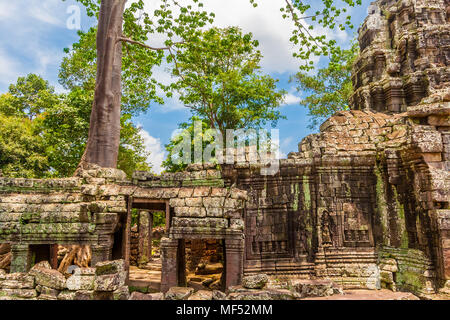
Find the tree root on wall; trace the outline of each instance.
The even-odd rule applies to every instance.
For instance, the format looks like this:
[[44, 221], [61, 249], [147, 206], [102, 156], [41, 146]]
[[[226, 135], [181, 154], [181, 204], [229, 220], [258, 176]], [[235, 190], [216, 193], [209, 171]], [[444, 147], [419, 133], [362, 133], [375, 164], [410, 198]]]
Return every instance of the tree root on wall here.
[[67, 270], [70, 265], [76, 265], [79, 267], [84, 268], [88, 267], [91, 260], [92, 255], [90, 246], [82, 245], [84, 246], [74, 245], [68, 247], [60, 246], [58, 252], [65, 251], [65, 254], [60, 263], [58, 269], [58, 271], [64, 274]]
[[9, 271], [10, 266], [11, 262], [11, 246], [8, 244], [0, 244], [0, 269], [4, 269]]

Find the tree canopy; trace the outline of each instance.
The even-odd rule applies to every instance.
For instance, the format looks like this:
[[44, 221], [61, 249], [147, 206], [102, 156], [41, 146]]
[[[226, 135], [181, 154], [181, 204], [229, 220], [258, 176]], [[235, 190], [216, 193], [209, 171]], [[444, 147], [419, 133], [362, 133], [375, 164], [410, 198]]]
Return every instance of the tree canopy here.
[[273, 126], [282, 117], [279, 108], [283, 101], [285, 91], [276, 89], [277, 80], [261, 73], [260, 68], [261, 53], [257, 50], [258, 42], [252, 39], [252, 34], [243, 34], [238, 27], [230, 27], [225, 29], [213, 28], [201, 33], [199, 37], [182, 45], [179, 51], [171, 57], [175, 63], [173, 74], [178, 80], [170, 86], [181, 94], [180, 99], [183, 104], [190, 109], [193, 115], [206, 122], [209, 128], [221, 130], [222, 136], [226, 137], [226, 129], [251, 128], [257, 129], [268, 122], [272, 122]]
[[315, 73], [310, 73], [303, 71], [298, 72], [292, 79], [298, 84], [297, 91], [307, 96], [299, 103], [308, 108], [311, 122], [310, 127], [315, 128], [324, 120], [338, 111], [349, 109], [349, 99], [353, 91], [353, 86], [351, 78], [353, 63], [359, 53], [359, 48], [358, 44], [355, 40], [349, 49], [343, 50], [338, 48], [330, 58], [329, 64], [325, 67], [321, 68]]
[[[0, 114], [1, 118], [0, 145], [1, 156], [0, 167], [4, 174], [20, 177], [64, 177], [72, 175], [78, 164], [86, 143], [89, 127], [89, 120], [93, 96], [93, 91], [74, 86], [67, 94], [57, 94], [52, 86], [40, 76], [34, 74], [30, 74], [25, 77], [20, 77], [15, 84], [11, 84], [8, 92], [0, 96]], [[150, 166], [147, 162], [148, 155], [143, 144], [143, 140], [139, 133], [139, 129], [131, 121], [130, 115], [124, 114], [121, 121], [122, 131], [118, 167], [130, 175], [136, 170], [149, 170]]]
[[[210, 89], [217, 83], [228, 81], [236, 84], [240, 80], [234, 76], [220, 79], [221, 75], [216, 73], [217, 80], [212, 79], [209, 70], [201, 70], [202, 58], [196, 57], [195, 49], [208, 49], [202, 54], [215, 50], [211, 45], [218, 32], [214, 28], [204, 34], [204, 26], [213, 23], [215, 15], [203, 10], [203, 4], [198, 0], [187, 1], [167, 0], [160, 0], [157, 9], [153, 11], [153, 16], [144, 10], [145, 1], [141, 0], [129, 1], [126, 8], [127, 0], [108, 1], [104, 0], [77, 0], [86, 7], [88, 15], [92, 16], [96, 15], [99, 20], [96, 43], [97, 47], [97, 69], [95, 93], [91, 116], [88, 140], [80, 165], [91, 162], [108, 167], [117, 165], [120, 131], [120, 121], [121, 103], [126, 107], [127, 101], [139, 105], [139, 99], [134, 99], [147, 89], [150, 93], [148, 100], [157, 100], [154, 89], [158, 83], [152, 76], [151, 70], [153, 65], [160, 65], [164, 56], [163, 51], [167, 51], [166, 62], [175, 64], [176, 73], [182, 80], [171, 86], [161, 86], [169, 97], [172, 93], [166, 88], [175, 88], [184, 90], [181, 100], [200, 116], [206, 116], [213, 128], [224, 122], [232, 126], [242, 123], [235, 115], [245, 116], [244, 127], [247, 120], [257, 126], [267, 120], [276, 120], [280, 115], [270, 110], [276, 99], [260, 96], [259, 101], [267, 98], [264, 103], [269, 105], [266, 111], [262, 110], [263, 104], [259, 104], [259, 111], [264, 117], [255, 116], [241, 112], [220, 112], [219, 105], [226, 111], [230, 107], [217, 101], [218, 96], [212, 98]], [[290, 39], [297, 48], [293, 55], [305, 62], [300, 69], [308, 71], [314, 66], [313, 56], [335, 55], [338, 48], [335, 40], [327, 38], [324, 32], [314, 36], [314, 24], [328, 30], [338, 26], [341, 30], [352, 27], [350, 15], [345, 22], [337, 20], [349, 7], [361, 4], [361, 0], [324, 0], [306, 4], [299, 0], [286, 0], [280, 10], [284, 18], [290, 18], [296, 26]], [[234, 98], [266, 85], [270, 88], [275, 87], [267, 77], [245, 82], [251, 85], [242, 92], [233, 92]], [[163, 35], [165, 47], [159, 48], [147, 43], [158, 35]], [[140, 69], [141, 65], [135, 61], [145, 62], [142, 66], [149, 66], [137, 77], [133, 79], [134, 70], [126, 71], [129, 65]], [[200, 37], [211, 40], [207, 47], [195, 47]], [[240, 44], [229, 37], [227, 41], [221, 41], [214, 44], [225, 47], [229, 44]], [[248, 36], [243, 36], [244, 46], [240, 49], [248, 52]], [[211, 109], [225, 116], [221, 119], [214, 119]], [[231, 108], [238, 110], [239, 101], [230, 104]], [[229, 87], [222, 86], [221, 94], [225, 94]], [[249, 0], [256, 8], [257, 0]], [[264, 82], [258, 88], [257, 81]], [[311, 19], [311, 24], [306, 23], [306, 19]], [[202, 101], [202, 109], [197, 105]], [[230, 28], [227, 36], [233, 36], [230, 32]], [[145, 109], [145, 103], [139, 109]], [[225, 128], [218, 128], [223, 132]], [[131, 89], [128, 93], [126, 87]]]

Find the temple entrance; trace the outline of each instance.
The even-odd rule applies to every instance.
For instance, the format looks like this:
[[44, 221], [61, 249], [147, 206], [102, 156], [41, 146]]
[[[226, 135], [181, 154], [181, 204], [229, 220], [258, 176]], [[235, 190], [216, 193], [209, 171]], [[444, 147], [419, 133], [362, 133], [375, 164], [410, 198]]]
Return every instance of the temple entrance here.
[[185, 268], [186, 282], [187, 286], [192, 287], [197, 290], [225, 290], [225, 270], [224, 241], [217, 239], [194, 239], [185, 241]]
[[167, 232], [170, 222], [170, 208], [168, 201], [162, 200], [138, 199], [134, 198], [132, 202], [131, 215], [130, 246], [129, 263], [130, 267], [129, 280], [129, 285], [135, 289], [142, 292], [155, 292], [160, 290], [161, 271], [160, 244], [161, 239]]
[[187, 286], [192, 287], [198, 290], [226, 290], [228, 287], [238, 285], [241, 281], [243, 273], [243, 259], [244, 243], [243, 238], [239, 239], [204, 238], [188, 238], [184, 239], [177, 239], [163, 238], [161, 243], [162, 261], [162, 265], [161, 292], [167, 292], [171, 287], [178, 286]]

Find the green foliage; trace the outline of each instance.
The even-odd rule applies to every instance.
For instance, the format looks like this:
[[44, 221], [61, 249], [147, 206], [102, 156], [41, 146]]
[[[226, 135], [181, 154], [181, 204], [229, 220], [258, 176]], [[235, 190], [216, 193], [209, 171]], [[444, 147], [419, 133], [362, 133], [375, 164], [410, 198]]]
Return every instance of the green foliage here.
[[[226, 141], [226, 129], [258, 129], [270, 122], [274, 127], [279, 119], [284, 118], [279, 110], [284, 98], [285, 91], [276, 89], [277, 81], [269, 76], [261, 74], [259, 65], [261, 58], [261, 53], [257, 50], [258, 42], [252, 39], [252, 34], [243, 34], [238, 27], [230, 27], [225, 29], [213, 28], [203, 32], [190, 41], [179, 46], [177, 54], [172, 56], [175, 66], [172, 73], [178, 80], [167, 89], [179, 91], [182, 103], [191, 110], [192, 116], [189, 122], [180, 124], [179, 128], [191, 137], [192, 150], [194, 149], [194, 121], [201, 121], [203, 131], [195, 139], [202, 139], [202, 151], [208, 145], [214, 142], [209, 133], [209, 129], [217, 129], [222, 135], [224, 144]], [[173, 156], [182, 159], [187, 156], [177, 146], [183, 141], [183, 134], [179, 134], [167, 146], [168, 156], [163, 164], [167, 171], [172, 172], [181, 171], [186, 168], [186, 164], [174, 163]], [[191, 160], [182, 162], [195, 162], [194, 152], [191, 152]]]
[[[165, 216], [165, 212], [161, 211], [162, 212], [153, 212], [153, 228], [160, 227], [164, 227], [166, 224]], [[131, 225], [134, 226], [139, 224], [139, 210], [135, 208], [134, 207], [131, 211]]]
[[153, 215], [153, 227], [164, 227], [166, 224], [165, 216], [165, 212], [154, 212]]
[[179, 45], [179, 51], [168, 60], [174, 60], [175, 66], [172, 73], [178, 80], [169, 87], [181, 93], [180, 99], [183, 104], [190, 109], [193, 115], [208, 123], [209, 128], [218, 129], [225, 136], [226, 129], [249, 128], [259, 128], [271, 120], [273, 126], [282, 117], [279, 108], [282, 103], [285, 92], [276, 88], [277, 81], [267, 75], [261, 75], [259, 64], [262, 56], [257, 49], [258, 41], [252, 39], [252, 33], [244, 34], [238, 27], [230, 27], [225, 29], [213, 28], [203, 32], [186, 43]]
[[59, 102], [58, 96], [55, 93], [53, 88], [49, 86], [49, 82], [34, 74], [30, 74], [25, 77], [19, 77], [16, 84], [11, 84], [9, 87], [9, 92], [1, 97], [0, 102], [0, 111], [4, 114], [9, 116], [28, 117], [29, 119], [33, 119], [49, 106], [53, 106]]
[[[333, 55], [338, 46], [335, 40], [327, 38], [327, 33], [331, 33], [337, 29], [344, 31], [354, 28], [351, 17], [348, 13], [348, 9], [362, 4], [362, 0], [280, 0], [280, 11], [283, 18], [291, 20], [295, 25], [290, 40], [296, 47], [293, 55], [303, 62], [301, 69], [305, 71], [313, 69], [314, 57]], [[189, 40], [202, 28], [208, 23], [213, 23], [214, 13], [208, 13], [202, 10], [203, 4], [198, 0], [192, 0], [185, 6], [174, 0], [158, 0], [159, 5], [153, 13], [154, 18], [144, 11], [144, 0], [129, 0], [127, 9], [124, 15], [124, 35], [132, 37], [133, 40], [144, 42], [148, 40], [150, 35], [163, 34], [166, 38], [165, 45], [170, 45], [174, 43], [173, 39], [180, 38], [184, 40]], [[100, 0], [76, 0], [86, 7], [87, 13], [91, 16], [98, 15]], [[257, 8], [258, 0], [249, 0], [252, 5]]]
[[[1, 149], [0, 169], [7, 175], [33, 177], [66, 177], [72, 175], [76, 168], [84, 151], [88, 135], [90, 115], [94, 91], [84, 87], [73, 86], [68, 94], [56, 94], [48, 82], [36, 75], [31, 74], [26, 77], [19, 78], [16, 84], [10, 86], [9, 92], [0, 96], [0, 114], [3, 118], [1, 135], [4, 145]], [[122, 129], [121, 136], [118, 167], [123, 170], [130, 176], [136, 170], [151, 170], [146, 160], [148, 156], [143, 143], [143, 139], [139, 133], [140, 129], [132, 124], [130, 115], [124, 114], [121, 120]], [[91, 81], [87, 78], [86, 83]]]
[[168, 172], [179, 172], [185, 170], [187, 166], [186, 161], [183, 161], [183, 163], [176, 163], [175, 159], [182, 159], [188, 156], [183, 154], [183, 150], [178, 150], [177, 146], [183, 141], [183, 135], [190, 135], [191, 139], [191, 153], [189, 162], [193, 163], [195, 162], [194, 155], [194, 122], [197, 121], [201, 122], [202, 126], [201, 134], [196, 139], [202, 139], [202, 151], [205, 149], [208, 143], [208, 139], [204, 138], [209, 128], [207, 121], [202, 120], [198, 117], [194, 116], [189, 120], [191, 121], [179, 124], [179, 129], [181, 133], [172, 138], [170, 142], [165, 147], [168, 152], [167, 158], [163, 161], [162, 165], [166, 170]]
[[16, 177], [39, 178], [43, 177], [45, 172], [49, 169], [48, 162], [43, 145], [43, 140], [41, 136], [37, 134], [33, 121], [25, 117], [11, 116], [0, 113], [0, 168], [5, 176]]
[[311, 128], [317, 127], [322, 121], [335, 113], [335, 112], [348, 109], [349, 98], [353, 92], [353, 86], [351, 78], [351, 74], [353, 63], [359, 53], [359, 47], [357, 42], [353, 42], [351, 48], [347, 50], [337, 49], [334, 54], [330, 57], [330, 61], [327, 67], [319, 69], [316, 74], [312, 75], [306, 72], [302, 71], [296, 74], [294, 78], [298, 85], [297, 90], [309, 95], [299, 103], [308, 108], [311, 119]]
[[[335, 32], [337, 28], [343, 31], [355, 28], [351, 21], [351, 15], [347, 14], [349, 8], [362, 4], [362, 0], [323, 0], [319, 1], [315, 0], [306, 1], [298, 0], [285, 0], [286, 6], [280, 9], [283, 19], [292, 19], [296, 27], [293, 31], [290, 41], [297, 46], [297, 51], [293, 53], [293, 56], [298, 58], [305, 63], [299, 68], [304, 71], [311, 71], [314, 67], [314, 57], [335, 55], [340, 49], [335, 40], [327, 38], [327, 31]], [[317, 28], [322, 28], [321, 32], [314, 31]]]
[[[136, 115], [147, 110], [151, 103], [156, 102], [161, 104], [164, 101], [156, 95], [157, 81], [152, 78], [152, 69], [154, 65], [159, 65], [163, 56], [161, 52], [152, 51], [138, 46], [133, 46], [126, 43], [123, 46], [124, 55], [122, 67], [122, 101], [121, 108], [123, 113]], [[71, 50], [65, 49], [67, 54], [62, 61], [59, 74], [60, 83], [66, 90], [73, 90], [79, 88], [93, 93], [95, 89], [95, 83], [97, 67], [96, 62], [96, 38], [97, 28], [92, 28], [85, 32], [79, 31], [79, 41], [73, 45]]]
[[151, 166], [147, 162], [150, 153], [145, 149], [143, 137], [140, 134], [141, 128], [137, 128], [131, 121], [131, 115], [124, 114], [121, 118], [121, 134], [119, 150], [118, 164], [118, 168], [124, 171], [130, 177], [132, 176], [133, 172], [138, 170], [143, 171], [151, 171]]
[[68, 94], [60, 96], [61, 102], [46, 109], [41, 122], [41, 127], [46, 147], [46, 152], [49, 158], [50, 165], [53, 169], [51, 175], [56, 177], [60, 176], [65, 177], [72, 175], [75, 170], [84, 151], [89, 125], [88, 119], [89, 119], [92, 102], [90, 97], [86, 95], [84, 91], [80, 89], [75, 89]]
[[[129, 1], [124, 13], [123, 35], [127, 40], [122, 41], [123, 48], [122, 71], [122, 111], [127, 114], [136, 115], [147, 110], [152, 103], [163, 104], [163, 99], [157, 93], [158, 88], [166, 89], [153, 74], [153, 67], [161, 65], [167, 52], [176, 46], [176, 39], [190, 39], [200, 32], [200, 28], [213, 21], [214, 14], [210, 14], [200, 8], [204, 6], [196, 0], [192, 1], [193, 5], [182, 6], [174, 0], [161, 0], [152, 15], [144, 11], [144, 0]], [[69, 90], [76, 86], [91, 90], [95, 89], [96, 61], [96, 34], [97, 28], [92, 28], [86, 32], [79, 31], [80, 40], [74, 44], [71, 50], [65, 49], [67, 55], [62, 63], [60, 72], [61, 84]], [[98, 16], [99, 8], [99, 0], [76, 0], [86, 7], [89, 16]], [[147, 44], [151, 37], [164, 38], [164, 44], [162, 48], [154, 48]], [[167, 96], [172, 96], [169, 91]]]

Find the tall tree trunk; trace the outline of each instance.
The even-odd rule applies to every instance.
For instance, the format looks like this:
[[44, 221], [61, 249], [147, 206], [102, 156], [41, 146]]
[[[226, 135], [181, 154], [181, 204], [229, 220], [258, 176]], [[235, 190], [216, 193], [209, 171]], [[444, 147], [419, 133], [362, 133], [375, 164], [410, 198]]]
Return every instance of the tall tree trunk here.
[[115, 168], [117, 163], [120, 139], [121, 87], [122, 53], [122, 45], [119, 39], [122, 35], [123, 16], [126, 0], [102, 0], [99, 14], [99, 18], [97, 38], [97, 70], [95, 94], [91, 113], [89, 134], [86, 149], [80, 163], [80, 167], [87, 163], [97, 164], [102, 167]]

